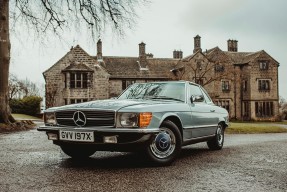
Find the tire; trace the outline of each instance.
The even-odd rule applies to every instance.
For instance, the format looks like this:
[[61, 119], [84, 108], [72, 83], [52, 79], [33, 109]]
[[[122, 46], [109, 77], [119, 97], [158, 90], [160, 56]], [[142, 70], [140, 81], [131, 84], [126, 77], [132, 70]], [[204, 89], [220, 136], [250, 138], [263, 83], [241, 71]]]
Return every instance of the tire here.
[[164, 121], [160, 127], [160, 131], [154, 138], [147, 147], [147, 155], [150, 160], [158, 165], [168, 165], [172, 163], [180, 152], [181, 151], [182, 143], [182, 139], [181, 134], [178, 128], [173, 122], [169, 121]]
[[223, 146], [224, 142], [224, 129], [222, 124], [218, 124], [218, 126], [216, 130], [216, 134], [214, 138], [211, 140], [207, 141], [207, 146], [208, 144], [209, 149], [214, 150], [221, 150]]
[[89, 148], [85, 148], [85, 146], [81, 146], [73, 145], [72, 146], [68, 145], [64, 145], [60, 146], [63, 152], [67, 155], [73, 158], [78, 159], [82, 159], [87, 158], [94, 154], [95, 152], [95, 150]]

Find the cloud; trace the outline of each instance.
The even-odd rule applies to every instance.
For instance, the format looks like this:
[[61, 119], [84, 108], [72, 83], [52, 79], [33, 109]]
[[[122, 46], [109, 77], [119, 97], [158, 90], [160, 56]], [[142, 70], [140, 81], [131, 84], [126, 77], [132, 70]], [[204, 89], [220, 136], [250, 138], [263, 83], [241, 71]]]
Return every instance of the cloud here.
[[273, 1], [267, 0], [240, 0], [242, 1], [234, 0], [216, 0], [212, 1], [208, 0], [194, 0], [196, 1], [191, 1], [184, 11], [180, 16], [180, 20], [179, 21], [186, 29], [202, 31], [209, 30], [227, 31], [231, 32], [242, 31], [250, 33], [267, 33], [286, 34], [287, 30], [287, 18], [285, 15], [285, 9], [287, 6], [287, 1], [283, 0], [277, 0]]

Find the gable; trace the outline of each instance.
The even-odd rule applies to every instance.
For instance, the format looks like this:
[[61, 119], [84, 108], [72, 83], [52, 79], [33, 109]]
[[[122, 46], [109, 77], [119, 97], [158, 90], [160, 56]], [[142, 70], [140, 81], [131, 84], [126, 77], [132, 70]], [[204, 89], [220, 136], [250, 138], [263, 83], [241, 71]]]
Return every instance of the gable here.
[[228, 57], [228, 55], [218, 47], [216, 47], [212, 49], [206, 51], [206, 56], [211, 62], [218, 63], [222, 63], [231, 62], [230, 57]]
[[256, 58], [258, 61], [261, 60], [267, 60], [271, 62], [276, 64], [278, 68], [280, 66], [279, 62], [272, 57], [266, 52], [263, 50], [259, 52], [261, 53], [259, 54], [258, 55]]
[[81, 70], [90, 71], [90, 72], [95, 70], [95, 68], [99, 68], [107, 73], [109, 73], [104, 68], [99, 65], [96, 59], [95, 59], [86, 52], [78, 45], [75, 47], [71, 48], [69, 52], [67, 52], [64, 56], [48, 69], [44, 72], [43, 73], [44, 78], [46, 78], [47, 74], [52, 73], [58, 73], [63, 71], [72, 70], [78, 71]]

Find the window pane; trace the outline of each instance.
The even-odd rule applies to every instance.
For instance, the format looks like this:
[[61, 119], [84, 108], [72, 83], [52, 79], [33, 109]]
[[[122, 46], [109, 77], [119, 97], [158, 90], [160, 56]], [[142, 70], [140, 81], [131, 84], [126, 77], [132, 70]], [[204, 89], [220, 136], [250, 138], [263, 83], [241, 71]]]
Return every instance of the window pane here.
[[77, 81], [76, 86], [77, 88], [81, 88], [81, 81]]
[[81, 88], [87, 88], [87, 81], [83, 81], [83, 87]]
[[203, 95], [199, 87], [194, 85], [189, 86], [191, 87], [191, 95], [194, 96], [202, 96]]
[[76, 79], [79, 80], [81, 80], [81, 73], [77, 73], [76, 75]]
[[230, 109], [229, 101], [226, 101], [226, 109], [229, 113]]
[[75, 75], [76, 74], [72, 73], [70, 75], [70, 80], [75, 80]]
[[208, 103], [212, 102], [211, 98], [210, 98], [205, 89], [202, 89], [203, 94], [206, 101]]
[[82, 76], [83, 74], [83, 80], [86, 81], [87, 81], [87, 73], [83, 73]]
[[122, 90], [125, 90], [126, 88], [126, 80], [122, 80]]
[[75, 88], [75, 81], [70, 81], [70, 88]]

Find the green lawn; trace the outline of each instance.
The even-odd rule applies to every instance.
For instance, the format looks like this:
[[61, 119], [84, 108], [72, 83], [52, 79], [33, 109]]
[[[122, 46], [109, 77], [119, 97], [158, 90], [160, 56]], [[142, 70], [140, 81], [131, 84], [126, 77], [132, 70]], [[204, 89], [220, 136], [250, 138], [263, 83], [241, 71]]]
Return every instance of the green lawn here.
[[274, 125], [278, 123], [266, 123], [244, 122], [230, 122], [228, 129], [227, 128], [226, 133], [233, 134], [243, 134], [262, 133], [285, 133], [287, 132], [287, 128], [280, 127], [280, 125]]

